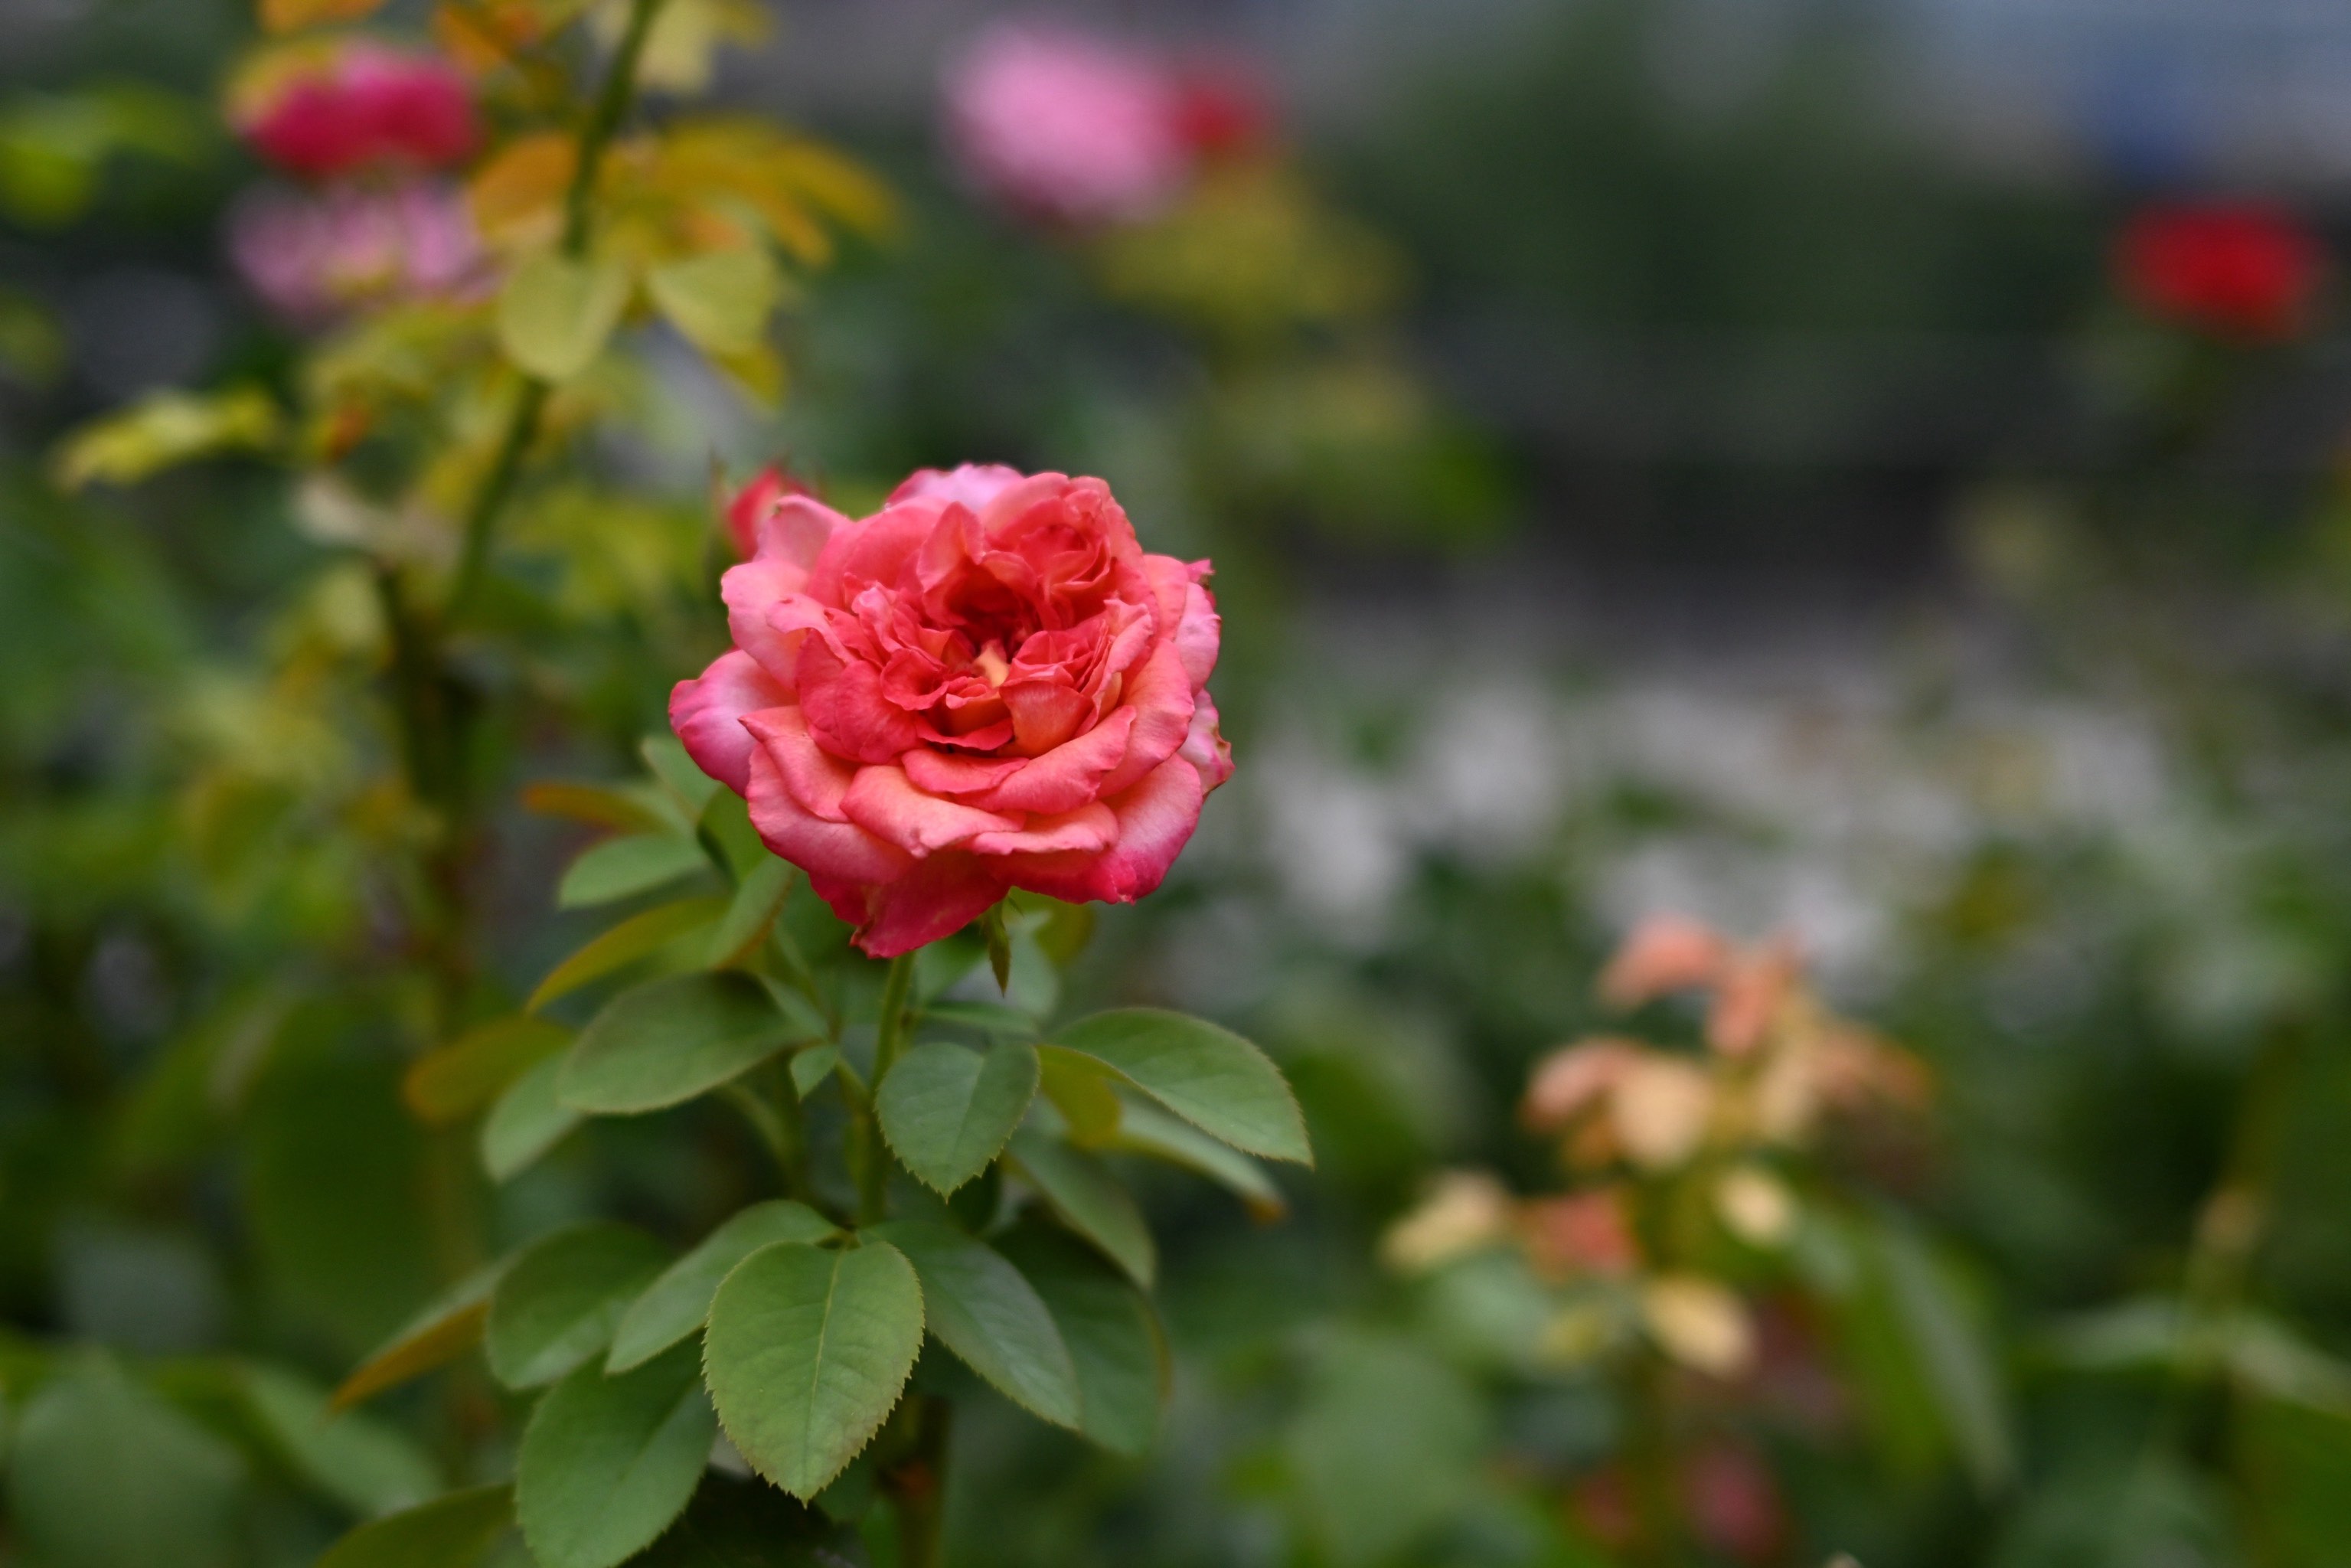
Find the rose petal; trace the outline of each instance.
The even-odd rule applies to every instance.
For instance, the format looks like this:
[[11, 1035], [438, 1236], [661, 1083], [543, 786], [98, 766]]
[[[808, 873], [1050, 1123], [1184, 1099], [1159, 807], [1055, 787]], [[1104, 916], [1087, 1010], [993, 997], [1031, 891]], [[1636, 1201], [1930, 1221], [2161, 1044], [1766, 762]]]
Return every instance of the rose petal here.
[[757, 559], [798, 566], [805, 576], [834, 533], [853, 526], [843, 515], [805, 495], [788, 495], [758, 518], [756, 525]]
[[1196, 828], [1205, 792], [1198, 771], [1183, 758], [1170, 758], [1127, 793], [1108, 803], [1117, 817], [1120, 835], [1114, 846], [1098, 854], [1069, 852], [1007, 857], [1003, 864], [1013, 884], [1073, 902], [1094, 900], [1128, 903], [1155, 889]]
[[1021, 826], [1021, 820], [983, 810], [925, 793], [914, 786], [902, 767], [872, 766], [861, 768], [844, 796], [843, 806], [851, 821], [918, 857], [964, 842], [978, 833], [1012, 831]]
[[810, 636], [802, 642], [798, 666], [799, 700], [810, 731], [824, 748], [838, 757], [870, 764], [886, 763], [920, 743], [922, 737], [914, 719], [888, 702], [882, 693], [880, 672], [862, 659], [844, 659], [826, 642]]
[[1229, 745], [1222, 738], [1218, 727], [1219, 715], [1209, 695], [1204, 690], [1196, 693], [1191, 726], [1178, 754], [1196, 767], [1201, 776], [1205, 791], [1212, 791], [1229, 779], [1234, 769]]
[[1131, 708], [1120, 708], [1092, 729], [1029, 761], [975, 803], [989, 810], [1054, 814], [1070, 811], [1102, 796], [1102, 780], [1117, 768], [1127, 753], [1136, 715]]
[[671, 725], [691, 757], [705, 772], [741, 794], [747, 791], [753, 737], [741, 722], [746, 715], [789, 700], [788, 693], [749, 655], [737, 649], [721, 655], [698, 677], [680, 682], [674, 687], [670, 706]]
[[876, 958], [892, 957], [954, 934], [975, 919], [1004, 895], [1008, 884], [988, 863], [971, 854], [948, 852], [925, 860], [894, 881], [864, 890], [865, 922], [853, 940], [864, 952]]
[[1173, 641], [1196, 691], [1206, 685], [1213, 671], [1220, 651], [1221, 622], [1209, 591], [1196, 582], [1188, 583], [1184, 611]]
[[772, 607], [799, 594], [808, 577], [804, 568], [782, 558], [759, 558], [731, 567], [721, 576], [721, 596], [727, 608], [729, 632], [738, 648], [754, 657], [788, 694], [794, 687], [799, 639], [793, 627], [777, 628], [771, 622]]
[[1104, 794], [1116, 794], [1134, 785], [1176, 752], [1189, 732], [1196, 703], [1193, 688], [1174, 643], [1163, 641], [1138, 669], [1130, 673], [1123, 698], [1124, 706], [1137, 716], [1126, 755], [1118, 768], [1102, 781]]
[[750, 754], [748, 804], [752, 823], [770, 851], [814, 874], [862, 883], [884, 881], [902, 875], [914, 862], [910, 855], [852, 823], [824, 821], [799, 805], [785, 784], [777, 765], [765, 748], [758, 748]]
[[[899, 760], [914, 786], [929, 793], [952, 796], [982, 796], [1031, 765], [1028, 759], [972, 757], [925, 747], [908, 751]], [[978, 802], [985, 810], [996, 802], [985, 800]]]
[[1000, 691], [1009, 711], [1019, 748], [1031, 756], [1040, 756], [1064, 744], [1077, 733], [1079, 726], [1092, 717], [1092, 703], [1072, 685], [1047, 680], [1009, 682]]
[[959, 503], [977, 512], [998, 495], [1021, 482], [1020, 471], [1002, 465], [967, 465], [950, 470], [919, 469], [893, 492], [887, 501], [888, 506], [920, 497], [931, 497]]
[[809, 730], [803, 712], [797, 706], [781, 706], [747, 716], [744, 727], [758, 741], [778, 769], [783, 785], [804, 810], [827, 821], [842, 822], [850, 821], [841, 802], [856, 772], [856, 766], [823, 751]]
[[1108, 848], [1119, 838], [1120, 823], [1111, 808], [1094, 800], [1062, 814], [1032, 816], [1026, 827], [1017, 831], [979, 833], [971, 840], [968, 847], [976, 853], [988, 855], [1067, 852], [1098, 852]]
[[873, 584], [894, 586], [934, 528], [938, 509], [935, 504], [919, 502], [893, 507], [832, 534], [809, 571], [807, 590], [820, 603], [844, 609], [863, 587]]

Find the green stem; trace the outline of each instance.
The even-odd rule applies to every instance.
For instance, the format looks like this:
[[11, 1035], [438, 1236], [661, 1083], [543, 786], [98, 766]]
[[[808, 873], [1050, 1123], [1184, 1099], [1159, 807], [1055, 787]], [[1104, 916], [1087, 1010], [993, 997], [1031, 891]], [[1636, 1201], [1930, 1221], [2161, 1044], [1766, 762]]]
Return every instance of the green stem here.
[[896, 1526], [897, 1568], [941, 1568], [943, 1562], [946, 1451], [953, 1406], [947, 1400], [920, 1395], [917, 1431], [912, 1454], [890, 1471], [888, 1484]]
[[[892, 958], [882, 998], [871, 1086], [876, 1096], [883, 1082], [902, 1051], [914, 979], [915, 954], [909, 952]], [[860, 1223], [872, 1223], [886, 1218], [887, 1153], [883, 1149], [872, 1104], [869, 1100], [858, 1113], [852, 1126], [852, 1154], [857, 1156]]]
[[[632, 0], [628, 24], [580, 134], [571, 179], [565, 194], [561, 252], [570, 256], [585, 256], [590, 235], [594, 193], [606, 153], [633, 99], [638, 68], [661, 0]], [[495, 525], [511, 493], [528, 451], [538, 436], [550, 390], [548, 382], [525, 377], [482, 487], [465, 518], [459, 566], [448, 601], [445, 622], [454, 626], [470, 607], [485, 574]]]
[[1632, 1561], [1647, 1568], [1672, 1568], [1683, 1561], [1683, 1532], [1667, 1388], [1667, 1368], [1661, 1355], [1645, 1348], [1636, 1351], [1625, 1385], [1626, 1439], [1624, 1449], [1637, 1531]]

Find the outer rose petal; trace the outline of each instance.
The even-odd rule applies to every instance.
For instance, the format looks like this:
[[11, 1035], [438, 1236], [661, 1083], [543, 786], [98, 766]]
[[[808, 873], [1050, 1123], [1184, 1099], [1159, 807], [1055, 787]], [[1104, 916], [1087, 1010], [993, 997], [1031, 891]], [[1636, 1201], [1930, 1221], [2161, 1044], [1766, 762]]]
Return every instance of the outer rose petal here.
[[849, 821], [841, 800], [856, 772], [855, 766], [821, 750], [809, 732], [803, 713], [796, 706], [783, 706], [747, 716], [744, 725], [776, 765], [782, 783], [800, 807], [822, 820], [840, 823]]
[[751, 752], [747, 797], [751, 822], [771, 852], [808, 870], [811, 875], [856, 882], [883, 882], [900, 876], [914, 863], [912, 857], [852, 823], [828, 822], [809, 812], [793, 799], [768, 753], [763, 747]]
[[1233, 770], [1230, 747], [1218, 730], [1219, 715], [1209, 695], [1204, 690], [1196, 694], [1196, 704], [1190, 728], [1179, 754], [1199, 770], [1205, 789], [1212, 791], [1228, 779]]
[[925, 859], [894, 881], [856, 890], [855, 903], [812, 879], [812, 883], [843, 918], [858, 922], [862, 927], [852, 940], [873, 957], [892, 957], [956, 932], [1004, 896], [1008, 883], [981, 857], [953, 851]]
[[853, 526], [846, 517], [805, 494], [789, 494], [758, 518], [755, 527], [758, 559], [789, 561], [805, 570], [811, 568], [832, 534]]
[[673, 727], [698, 768], [739, 793], [747, 792], [753, 739], [740, 720], [747, 714], [789, 701], [789, 695], [747, 654], [737, 649], [718, 657], [700, 677], [680, 682], [674, 687], [669, 710]]
[[1219, 653], [1221, 622], [1208, 591], [1196, 581], [1187, 585], [1185, 607], [1173, 641], [1196, 690], [1204, 685], [1212, 673]]
[[950, 470], [925, 469], [917, 471], [893, 492], [886, 504], [893, 506], [919, 497], [932, 497], [962, 504], [977, 512], [998, 495], [1020, 482], [1023, 476], [1017, 469], [1000, 465], [967, 465]]
[[791, 691], [796, 681], [797, 633], [770, 625], [769, 610], [779, 601], [799, 593], [808, 579], [805, 567], [783, 558], [763, 555], [728, 569], [721, 577], [721, 596], [727, 607], [729, 632], [738, 648], [754, 657], [786, 691]]
[[822, 604], [846, 609], [858, 586], [871, 583], [895, 584], [906, 562], [916, 556], [937, 523], [938, 504], [919, 500], [893, 506], [880, 513], [833, 532], [809, 570], [807, 591]]
[[919, 857], [962, 843], [977, 834], [1015, 831], [1022, 825], [1019, 819], [993, 813], [924, 793], [913, 786], [903, 768], [884, 765], [861, 768], [842, 800], [850, 821]]
[[1102, 781], [1104, 794], [1117, 794], [1134, 786], [1175, 753], [1189, 731], [1197, 700], [1173, 643], [1162, 641], [1139, 668], [1130, 672], [1122, 703], [1136, 715], [1127, 753], [1119, 767]]
[[1033, 817], [1027, 827], [1017, 831], [982, 833], [970, 840], [969, 849], [981, 855], [1000, 855], [1027, 852], [1097, 852], [1109, 848], [1119, 837], [1120, 828], [1117, 817], [1110, 808], [1096, 800], [1061, 815]]
[[1107, 803], [1116, 814], [1119, 829], [1118, 843], [1102, 853], [1064, 852], [1008, 857], [1005, 864], [1014, 884], [1073, 902], [1098, 900], [1128, 904], [1155, 889], [1196, 828], [1206, 792], [1198, 770], [1183, 758], [1170, 758], [1123, 796]]
[[[905, 753], [900, 760], [914, 786], [930, 794], [954, 796], [983, 796], [1031, 765], [1028, 759], [980, 758], [922, 747]], [[984, 808], [995, 805], [995, 801], [979, 801]]]

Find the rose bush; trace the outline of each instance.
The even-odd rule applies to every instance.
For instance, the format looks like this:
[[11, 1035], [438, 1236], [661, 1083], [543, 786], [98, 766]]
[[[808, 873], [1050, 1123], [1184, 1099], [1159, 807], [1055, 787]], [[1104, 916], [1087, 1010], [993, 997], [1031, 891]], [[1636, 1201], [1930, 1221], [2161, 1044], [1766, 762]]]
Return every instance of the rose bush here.
[[1071, 901], [1131, 901], [1155, 888], [1195, 829], [1205, 797], [1232, 768], [1205, 685], [1218, 653], [1219, 622], [1204, 582], [1208, 566], [1145, 553], [1103, 481], [971, 465], [914, 475], [875, 515], [854, 522], [810, 497], [776, 492], [758, 527], [758, 553], [722, 580], [735, 648], [673, 693], [672, 724], [700, 767], [747, 799], [752, 821], [771, 851], [800, 866], [871, 955], [891, 956], [955, 932], [1018, 886]]

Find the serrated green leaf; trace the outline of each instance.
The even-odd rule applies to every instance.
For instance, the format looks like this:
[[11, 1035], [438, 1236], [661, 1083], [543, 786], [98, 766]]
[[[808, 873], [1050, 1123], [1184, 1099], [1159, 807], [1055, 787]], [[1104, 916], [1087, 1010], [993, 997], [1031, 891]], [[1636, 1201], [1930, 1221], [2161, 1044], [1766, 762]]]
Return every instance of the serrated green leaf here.
[[580, 1226], [548, 1236], [517, 1255], [494, 1289], [486, 1328], [486, 1346], [491, 1371], [507, 1387], [522, 1388], [551, 1384], [607, 1348], [621, 1315], [664, 1266], [664, 1253], [650, 1237], [630, 1227], [602, 1223]]
[[799, 1499], [812, 1499], [863, 1448], [896, 1404], [922, 1345], [925, 1317], [921, 1287], [910, 1260], [887, 1243], [872, 1242], [849, 1250], [830, 1251], [800, 1244], [778, 1244], [752, 1254], [726, 1278], [714, 1302], [705, 1339], [705, 1372], [722, 1424], [740, 1452], [762, 1475]]
[[606, 1370], [616, 1375], [643, 1363], [703, 1327], [720, 1282], [744, 1258], [766, 1246], [785, 1242], [818, 1243], [839, 1233], [831, 1222], [805, 1205], [789, 1200], [770, 1200], [739, 1210], [655, 1279], [627, 1310], [615, 1331]]
[[334, 1392], [331, 1407], [343, 1409], [455, 1359], [480, 1340], [494, 1288], [510, 1260], [502, 1260], [472, 1274], [429, 1304], [359, 1364]]
[[1251, 1158], [1152, 1105], [1131, 1102], [1121, 1106], [1117, 1121], [1100, 1147], [1152, 1156], [1188, 1168], [1227, 1187], [1246, 1203], [1252, 1217], [1265, 1222], [1280, 1218], [1287, 1210], [1287, 1201], [1266, 1170]]
[[1115, 1086], [1121, 1081], [1116, 1071], [1094, 1057], [1054, 1045], [1039, 1047], [1041, 1091], [1068, 1124], [1068, 1136], [1081, 1146], [1098, 1146], [1108, 1142], [1117, 1132], [1123, 1109]]
[[1091, 1440], [1113, 1451], [1134, 1458], [1147, 1451], [1156, 1435], [1169, 1380], [1169, 1359], [1163, 1333], [1145, 1297], [1092, 1250], [1037, 1226], [1023, 1226], [1004, 1239], [999, 1249], [1029, 1280], [1050, 1312], [1072, 1359], [1081, 1395], [1081, 1432]]
[[647, 291], [658, 309], [689, 341], [715, 354], [742, 352], [762, 342], [769, 317], [781, 297], [781, 279], [774, 262], [763, 248], [745, 247], [715, 251], [652, 268], [646, 276]]
[[692, 1346], [682, 1347], [624, 1374], [609, 1376], [592, 1362], [571, 1372], [543, 1398], [526, 1427], [517, 1462], [516, 1510], [526, 1539], [540, 1568], [612, 1568], [652, 1543], [685, 1508], [708, 1461], [716, 1423], [701, 1384], [698, 1354]]
[[709, 862], [695, 840], [664, 833], [628, 834], [601, 841], [582, 852], [567, 870], [558, 888], [557, 907], [567, 910], [593, 906], [642, 894], [707, 868]]
[[493, 1180], [502, 1182], [528, 1167], [577, 1127], [583, 1119], [580, 1113], [559, 1103], [557, 1090], [565, 1058], [559, 1055], [545, 1059], [519, 1078], [501, 1095], [482, 1126], [479, 1146], [484, 1167]]
[[1155, 1248], [1147, 1226], [1132, 1196], [1101, 1163], [1088, 1155], [1029, 1128], [1017, 1133], [1006, 1150], [1022, 1176], [1039, 1191], [1061, 1223], [1096, 1247], [1140, 1285], [1148, 1290], [1155, 1272]]
[[799, 1032], [756, 979], [734, 971], [673, 976], [631, 988], [612, 998], [582, 1033], [564, 1061], [558, 1093], [559, 1103], [573, 1110], [600, 1114], [640, 1113], [674, 1105], [730, 1081], [792, 1043]]
[[670, 944], [719, 921], [728, 909], [727, 902], [715, 896], [696, 896], [678, 900], [633, 915], [585, 944], [549, 972], [525, 1004], [526, 1010], [533, 1012], [551, 1002], [660, 950]]
[[572, 1031], [549, 1021], [515, 1014], [481, 1024], [417, 1059], [402, 1076], [402, 1099], [423, 1122], [442, 1125], [462, 1121], [494, 1103], [520, 1075], [569, 1045]]
[[942, 1194], [949, 1194], [981, 1173], [999, 1152], [1028, 1109], [1040, 1080], [1037, 1052], [1025, 1043], [1008, 1040], [984, 1053], [958, 1045], [935, 1041], [916, 1045], [894, 1063], [877, 1089], [874, 1104], [883, 1134], [899, 1158], [917, 1178]]
[[789, 1071], [795, 1092], [801, 1101], [807, 1100], [842, 1062], [839, 1048], [829, 1045], [820, 1045], [798, 1052], [790, 1059]]
[[302, 1377], [277, 1367], [252, 1364], [242, 1370], [241, 1385], [256, 1425], [266, 1435], [283, 1459], [314, 1487], [362, 1518], [387, 1514], [419, 1503], [441, 1491], [444, 1483], [434, 1461], [397, 1427], [356, 1412], [338, 1413], [327, 1392]]
[[1128, 1009], [1093, 1015], [1057, 1032], [1056, 1043], [1100, 1059], [1162, 1104], [1210, 1134], [1247, 1153], [1311, 1165], [1312, 1157], [1301, 1112], [1278, 1068], [1250, 1041], [1207, 1021], [1158, 1009]]
[[1040, 1032], [1035, 1019], [998, 1001], [981, 1000], [928, 1002], [921, 1010], [924, 1019], [960, 1025], [993, 1037], [1036, 1040]]
[[541, 252], [514, 266], [500, 288], [495, 319], [500, 347], [510, 361], [529, 374], [549, 382], [564, 382], [585, 369], [599, 356], [627, 305], [631, 283], [626, 268], [612, 259], [579, 259]]
[[790, 891], [794, 866], [773, 856], [753, 865], [743, 878], [708, 944], [705, 963], [709, 967], [724, 967], [743, 962], [764, 943]]
[[6, 1479], [12, 1542], [44, 1568], [130, 1568], [135, 1564], [171, 1564], [175, 1568], [225, 1568], [238, 1558], [236, 1515], [245, 1469], [235, 1449], [132, 1380], [110, 1356], [85, 1352], [75, 1356], [32, 1398], [16, 1425]]
[[364, 1525], [343, 1537], [317, 1563], [314, 1568], [478, 1568], [513, 1525], [512, 1489], [501, 1484], [461, 1490]]
[[1044, 1420], [1071, 1428], [1080, 1426], [1081, 1402], [1076, 1371], [1055, 1320], [1038, 1292], [1015, 1267], [985, 1244], [940, 1224], [911, 1220], [884, 1223], [861, 1232], [894, 1244], [913, 1263], [921, 1282], [927, 1330], [1000, 1392]]

